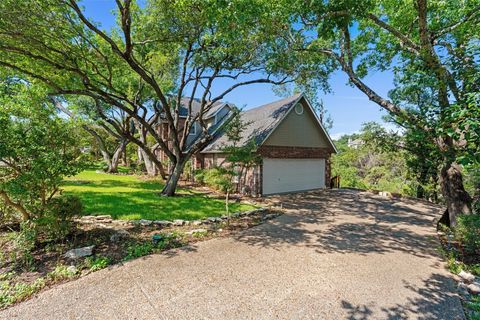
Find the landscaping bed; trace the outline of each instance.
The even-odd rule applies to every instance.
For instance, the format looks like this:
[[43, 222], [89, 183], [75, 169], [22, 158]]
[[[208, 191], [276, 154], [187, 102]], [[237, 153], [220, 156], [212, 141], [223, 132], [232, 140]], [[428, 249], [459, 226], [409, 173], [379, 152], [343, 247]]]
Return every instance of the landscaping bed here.
[[438, 231], [439, 238], [441, 242], [441, 252], [447, 261], [448, 268], [453, 273], [457, 275], [458, 284], [457, 285], [459, 295], [462, 301], [467, 318], [473, 320], [480, 320], [480, 217], [476, 216], [460, 217], [459, 222], [454, 231], [445, 227]]
[[92, 272], [135, 258], [176, 248], [217, 237], [224, 237], [260, 224], [281, 214], [280, 210], [257, 209], [232, 214], [232, 218], [224, 217], [212, 217], [203, 220], [189, 221], [157, 221], [141, 220], [135, 221], [115, 220], [108, 216], [80, 218], [76, 220], [76, 229], [61, 243], [39, 243], [31, 253], [32, 258], [27, 265], [18, 263], [12, 248], [10, 235], [15, 225], [0, 231], [0, 247], [4, 253], [0, 265], [0, 309], [5, 308], [28, 298], [45, 288], [86, 275]]

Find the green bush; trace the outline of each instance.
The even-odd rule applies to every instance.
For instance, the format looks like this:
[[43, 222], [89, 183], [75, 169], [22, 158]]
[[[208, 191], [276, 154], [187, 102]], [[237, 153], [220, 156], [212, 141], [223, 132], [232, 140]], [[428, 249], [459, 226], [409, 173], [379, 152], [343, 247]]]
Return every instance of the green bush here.
[[205, 185], [205, 177], [206, 169], [196, 169], [194, 173], [194, 178], [196, 182], [203, 185], [204, 183]]
[[455, 239], [461, 243], [464, 247], [465, 251], [472, 254], [480, 253], [480, 215], [473, 214], [475, 215], [462, 215], [457, 218], [457, 225], [454, 231]]
[[34, 224], [30, 222], [22, 222], [20, 225], [20, 231], [15, 233], [13, 239], [14, 250], [12, 253], [13, 255], [12, 260], [21, 265], [28, 268], [33, 268], [33, 257], [31, 253], [36, 247], [37, 232]]
[[49, 240], [58, 240], [62, 239], [72, 231], [73, 227], [73, 218], [81, 214], [83, 210], [83, 206], [79, 197], [71, 195], [63, 195], [58, 197], [53, 198], [50, 202], [45, 215], [35, 221], [37, 225], [39, 232], [44, 234]]
[[204, 183], [208, 186], [214, 189], [224, 192], [231, 191], [232, 187], [232, 178], [235, 173], [231, 170], [226, 168], [220, 167], [216, 167], [209, 169], [205, 170], [204, 175]]

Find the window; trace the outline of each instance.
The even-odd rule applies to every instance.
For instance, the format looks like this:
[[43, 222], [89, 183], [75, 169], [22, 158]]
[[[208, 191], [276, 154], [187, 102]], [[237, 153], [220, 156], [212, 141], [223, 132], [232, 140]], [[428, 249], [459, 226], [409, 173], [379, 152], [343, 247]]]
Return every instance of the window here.
[[302, 115], [304, 111], [303, 109], [303, 105], [299, 103], [295, 106], [295, 111], [297, 115]]
[[191, 128], [189, 134], [190, 135], [196, 135], [196, 123], [194, 123]]

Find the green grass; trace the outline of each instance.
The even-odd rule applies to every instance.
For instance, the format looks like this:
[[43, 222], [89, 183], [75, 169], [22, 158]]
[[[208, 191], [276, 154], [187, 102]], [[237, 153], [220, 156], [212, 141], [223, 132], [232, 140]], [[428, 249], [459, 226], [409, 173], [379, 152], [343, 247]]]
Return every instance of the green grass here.
[[[180, 196], [172, 197], [161, 197], [159, 193], [164, 185], [158, 180], [145, 180], [133, 175], [115, 175], [103, 173], [98, 173], [94, 170], [87, 170], [74, 177], [66, 179], [63, 186], [64, 193], [79, 196], [85, 206], [84, 215], [111, 215], [113, 219], [134, 220], [138, 219], [159, 220], [170, 220], [177, 219], [192, 220], [218, 216], [225, 214], [225, 204], [223, 200], [211, 199], [187, 190], [178, 190]], [[232, 203], [229, 208], [233, 212], [254, 209], [251, 205]]]

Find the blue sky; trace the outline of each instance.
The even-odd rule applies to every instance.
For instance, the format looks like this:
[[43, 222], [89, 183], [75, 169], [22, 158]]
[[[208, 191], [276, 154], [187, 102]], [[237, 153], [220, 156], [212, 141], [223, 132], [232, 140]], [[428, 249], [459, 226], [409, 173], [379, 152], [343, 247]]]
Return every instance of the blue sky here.
[[[321, 93], [319, 96], [323, 101], [326, 108], [333, 120], [333, 128], [330, 129], [330, 134], [334, 140], [342, 135], [357, 132], [360, 128], [363, 122], [374, 121], [383, 123], [382, 118], [386, 113], [377, 104], [370, 102], [366, 96], [357, 89], [348, 85], [346, 76], [341, 72], [336, 72], [329, 81], [332, 89], [332, 93], [326, 94]], [[231, 92], [224, 100], [235, 104], [240, 107], [251, 108], [280, 99], [272, 90], [272, 86], [265, 84], [258, 84], [239, 88]], [[114, 17], [111, 12], [115, 7], [115, 0], [85, 0], [81, 3], [85, 6], [85, 13], [93, 20], [101, 23], [102, 29], [110, 29], [114, 24]], [[379, 73], [371, 75], [364, 80], [378, 92], [384, 96], [393, 86], [392, 80], [393, 76], [389, 73]], [[219, 90], [227, 85], [220, 80], [215, 89]], [[391, 124], [385, 126], [391, 128]]]

